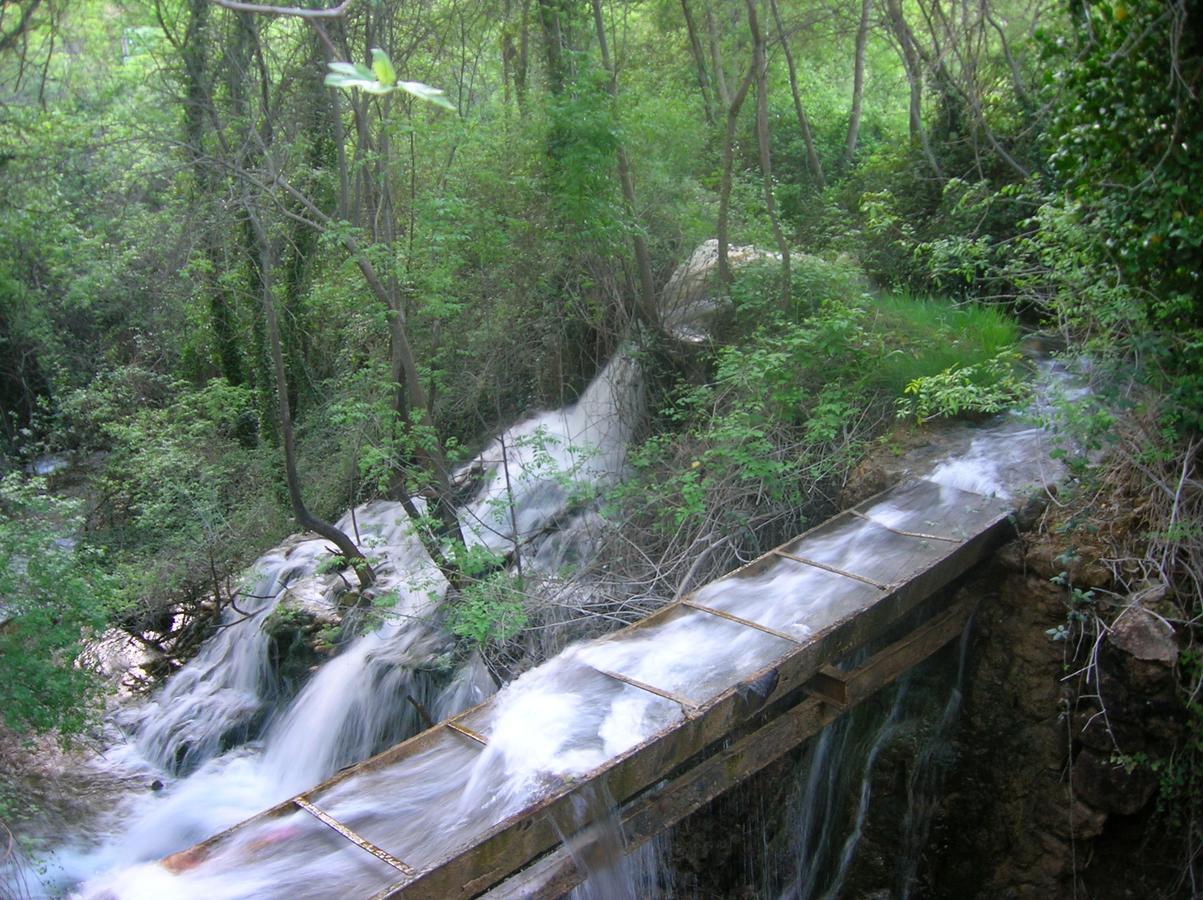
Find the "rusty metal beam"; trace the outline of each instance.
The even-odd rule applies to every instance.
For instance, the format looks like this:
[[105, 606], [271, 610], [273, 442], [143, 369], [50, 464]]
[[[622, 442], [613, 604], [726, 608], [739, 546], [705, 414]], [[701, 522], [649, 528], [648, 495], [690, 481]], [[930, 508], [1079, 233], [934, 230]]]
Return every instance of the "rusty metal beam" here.
[[719, 617], [732, 622], [751, 628], [796, 644], [803, 644], [803, 640], [793, 635], [741, 617], [728, 612], [692, 601], [687, 599], [680, 601], [680, 605]]
[[869, 516], [857, 510], [850, 510], [851, 515], [899, 535], [926, 540], [933, 540], [954, 543], [961, 543], [964, 539], [954, 537], [937, 535], [923, 532], [912, 531], [895, 528]]
[[444, 724], [449, 729], [481, 745], [488, 745], [488, 740], [484, 736], [473, 730], [456, 722], [455, 720], [447, 720]]
[[621, 673], [594, 666], [589, 667], [605, 676], [669, 700], [679, 705], [687, 717], [695, 715], [697, 711], [697, 705], [688, 698], [675, 692], [658, 687]]

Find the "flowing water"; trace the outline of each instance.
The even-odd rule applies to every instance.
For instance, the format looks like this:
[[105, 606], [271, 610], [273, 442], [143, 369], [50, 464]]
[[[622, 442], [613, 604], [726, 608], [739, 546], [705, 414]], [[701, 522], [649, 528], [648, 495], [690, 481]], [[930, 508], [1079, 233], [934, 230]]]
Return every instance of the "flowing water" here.
[[[369, 894], [398, 874], [301, 810], [258, 820], [194, 858], [157, 861], [289, 797], [419, 729], [416, 705], [443, 719], [477, 703], [495, 689], [478, 658], [447, 674], [448, 640], [434, 622], [446, 583], [417, 540], [399, 504], [375, 502], [350, 512], [338, 526], [356, 536], [380, 575], [372, 595], [389, 610], [379, 623], [319, 668], [293, 700], [279, 704], [263, 622], [282, 604], [330, 610], [344, 586], [338, 573], [320, 574], [329, 550], [325, 541], [295, 537], [257, 561], [216, 636], [149, 701], [115, 717], [122, 736], [98, 764], [164, 785], [125, 798], [110, 814], [44, 859], [44, 891], [52, 895], [83, 882], [78, 895], [99, 900], [154, 898], [316, 897]], [[442, 729], [403, 767], [354, 770], [309, 796], [311, 801], [380, 847], [403, 848], [406, 863], [419, 868], [441, 859], [449, 833], [465, 840], [683, 719], [682, 705], [606, 675], [615, 671], [698, 705], [789, 651], [790, 641], [709, 615], [671, 615], [620, 640], [580, 643], [514, 681], [463, 723], [489, 739], [485, 747]], [[504, 432], [456, 477], [482, 481], [460, 516], [468, 540], [552, 573], [567, 561], [589, 557], [598, 519], [589, 494], [622, 476], [626, 448], [643, 409], [639, 363], [620, 353], [572, 406], [532, 417]], [[1032, 461], [1046, 452], [1039, 429], [1010, 419], [977, 433], [929, 470], [928, 487], [867, 509], [868, 519], [816, 530], [805, 543], [807, 557], [889, 584], [922, 561], [914, 545], [873, 523], [930, 532], [945, 511], [965, 506], [960, 487], [1005, 496], [1040, 476]], [[872, 601], [874, 591], [827, 571], [780, 561], [716, 581], [697, 592], [696, 600], [803, 638]], [[646, 896], [662, 878], [644, 865], [619, 878], [603, 864], [581, 862], [595, 874], [580, 896], [617, 896], [641, 877], [631, 896]], [[838, 766], [840, 737], [821, 737], [811, 772]]]
[[[103, 870], [123, 869], [176, 852], [316, 783], [420, 729], [419, 707], [437, 721], [479, 703], [496, 689], [480, 658], [472, 656], [452, 673], [445, 670], [453, 643], [436, 624], [436, 609], [448, 585], [413, 532], [400, 503], [376, 501], [351, 511], [336, 525], [353, 536], [372, 561], [378, 577], [370, 591], [374, 609], [386, 610], [379, 624], [321, 666], [292, 700], [282, 705], [266, 622], [280, 607], [331, 616], [348, 585], [338, 572], [322, 573], [332, 552], [327, 541], [300, 535], [267, 553], [250, 569], [214, 637], [148, 701], [119, 711], [112, 721], [120, 735], [95, 767], [133, 778], [147, 786], [44, 858], [40, 877], [22, 876], [50, 896]], [[467, 539], [504, 553], [519, 547], [528, 564], [554, 571], [567, 561], [588, 557], [597, 524], [587, 494], [613, 482], [622, 473], [626, 447], [643, 407], [639, 364], [621, 353], [607, 365], [574, 405], [525, 419], [495, 439], [460, 475], [481, 480], [475, 496], [460, 512]], [[160, 869], [146, 865], [135, 886], [123, 886], [121, 895], [162, 897]], [[263, 885], [205, 885], [195, 896], [257, 896]], [[442, 791], [446, 808], [458, 789], [446, 784]], [[430, 791], [420, 790], [412, 796], [424, 802]], [[290, 879], [272, 876], [277, 887]]]

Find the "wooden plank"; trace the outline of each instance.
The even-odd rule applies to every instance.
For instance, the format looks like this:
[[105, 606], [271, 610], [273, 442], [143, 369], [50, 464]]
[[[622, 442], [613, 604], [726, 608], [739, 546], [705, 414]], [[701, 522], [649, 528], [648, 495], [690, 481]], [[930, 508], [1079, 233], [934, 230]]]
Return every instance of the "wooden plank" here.
[[415, 870], [399, 859], [361, 836], [335, 818], [308, 801], [299, 797], [291, 801], [296, 805], [355, 845], [377, 858], [409, 876], [415, 875]]
[[[828, 662], [869, 641], [903, 617], [934, 592], [978, 562], [1001, 537], [1006, 517], [1006, 508], [979, 496], [954, 490], [954, 501], [943, 500], [944, 508], [963, 502], [968, 515], [961, 526], [978, 532], [940, 557], [927, 553], [918, 570], [909, 570], [906, 582], [892, 586], [866, 607], [853, 605], [802, 645], [783, 643], [782, 655], [703, 703], [694, 716], [660, 732], [582, 777], [562, 782], [521, 811], [476, 836], [455, 843], [455, 835], [448, 835], [449, 849], [439, 859], [420, 867], [416, 875], [381, 889], [379, 897], [469, 897], [478, 894], [556, 845], [560, 838], [544, 813], [568, 810], [578, 786], [602, 778], [618, 801], [625, 803], [708, 746], [741, 729], [760, 710], [790, 695]], [[299, 797], [303, 799], [326, 792], [349, 779], [403, 765], [408, 757], [451, 748], [449, 730], [435, 727], [339, 773]], [[297, 806], [288, 800], [205, 841], [188, 852], [204, 857], [243, 829], [292, 812]], [[655, 628], [688, 610], [675, 603], [607, 638], [616, 641], [649, 628]], [[839, 514], [778, 548], [797, 547], [811, 535], [823, 540], [854, 517], [855, 509]], [[751, 577], [775, 563], [774, 550], [730, 573], [725, 578]], [[891, 499], [900, 489], [892, 488], [858, 505], [858, 510]], [[492, 698], [455, 718], [468, 721], [487, 710]], [[951, 489], [921, 485], [920, 491], [937, 491], [943, 499]]]
[[450, 849], [442, 860], [422, 870], [415, 878], [395, 883], [377, 894], [378, 898], [444, 898], [476, 896], [560, 841], [549, 819], [569, 813], [573, 792], [579, 785], [603, 777], [617, 802], [624, 802], [696, 753], [731, 732], [755, 710], [747, 710], [747, 690], [772, 675], [777, 681], [766, 703], [802, 685], [828, 660], [838, 658], [877, 635], [939, 589], [977, 563], [1001, 537], [1006, 515], [1000, 511], [993, 524], [957, 547], [868, 608], [855, 613], [817, 634], [808, 645], [788, 649], [785, 655], [707, 702], [695, 717], [664, 730], [584, 776], [554, 790], [528, 808], [500, 822], [475, 841]]
[[806, 684], [804, 689], [839, 709], [846, 708], [849, 699], [847, 677], [844, 673], [840, 673], [829, 666], [823, 666]]
[[[668, 784], [653, 788], [622, 809], [620, 815], [628, 854], [788, 752], [844, 714], [816, 697], [809, 697], [744, 738], [719, 751]], [[934, 617], [918, 629], [878, 653], [856, 669], [841, 675], [849, 688], [852, 705], [857, 705], [960, 636], [972, 612], [973, 601], [964, 600]], [[487, 900], [549, 900], [563, 896], [585, 879], [573, 861], [573, 851], [561, 846], [482, 896]], [[588, 854], [589, 847], [573, 847], [577, 854]]]

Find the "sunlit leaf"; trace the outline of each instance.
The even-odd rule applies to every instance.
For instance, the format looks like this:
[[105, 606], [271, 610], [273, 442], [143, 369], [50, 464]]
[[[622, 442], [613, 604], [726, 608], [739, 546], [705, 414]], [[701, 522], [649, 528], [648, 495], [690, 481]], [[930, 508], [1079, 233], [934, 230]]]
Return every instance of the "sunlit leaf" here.
[[421, 82], [401, 81], [396, 85], [406, 92], [418, 98], [452, 110], [456, 109], [455, 105], [450, 101], [443, 90], [435, 88]]
[[371, 51], [373, 59], [372, 70], [376, 79], [383, 85], [390, 87], [396, 83], [397, 78], [395, 70], [388, 55], [381, 49], [374, 47]]

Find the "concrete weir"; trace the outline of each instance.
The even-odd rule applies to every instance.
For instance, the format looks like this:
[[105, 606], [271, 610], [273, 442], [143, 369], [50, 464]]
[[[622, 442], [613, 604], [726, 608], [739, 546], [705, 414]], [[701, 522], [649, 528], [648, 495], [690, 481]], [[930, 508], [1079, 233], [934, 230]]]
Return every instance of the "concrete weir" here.
[[[612, 721], [576, 726], [568, 749], [583, 747], [574, 758], [590, 760], [586, 768], [558, 764], [566, 756], [550, 754], [531, 776], [481, 793], [480, 783], [508, 772], [500, 756], [514, 726], [512, 713], [503, 719], [507, 691], [335, 776], [306, 792], [160, 863], [183, 879], [252, 872], [270, 858], [273, 868], [302, 868], [311, 873], [289, 896], [358, 896], [380, 898], [554, 897], [563, 894], [583, 878], [574, 861], [589, 847], [587, 795], [613, 799], [631, 849], [768, 764], [959, 635], [971, 610], [940, 591], [989, 553], [1009, 531], [1007, 502], [918, 479], [885, 491], [637, 623], [598, 641], [571, 649], [540, 667], [546, 676], [571, 678], [574, 695], [615, 697], [605, 709], [638, 702], [649, 728], [622, 744], [603, 739]], [[329, 853], [342, 860], [323, 885], [318, 859]], [[488, 801], [470, 809], [458, 808], [469, 784]], [[570, 854], [562, 841], [566, 821], [583, 832]], [[532, 716], [526, 741], [537, 747], [539, 725]], [[665, 654], [695, 655], [677, 666]], [[713, 648], [733, 648], [721, 661]], [[597, 748], [620, 748], [607, 756]]]

